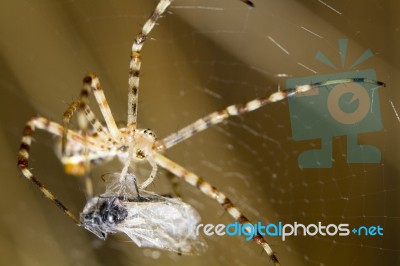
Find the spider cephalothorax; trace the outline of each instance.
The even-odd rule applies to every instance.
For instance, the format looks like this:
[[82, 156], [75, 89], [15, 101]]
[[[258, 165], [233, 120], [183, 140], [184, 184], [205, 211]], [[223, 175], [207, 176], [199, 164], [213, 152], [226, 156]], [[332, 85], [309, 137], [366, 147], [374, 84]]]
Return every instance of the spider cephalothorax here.
[[[141, 160], [146, 159], [149, 155], [154, 147], [157, 139], [153, 131], [149, 129], [137, 129], [132, 133], [127, 133], [122, 139], [120, 147], [116, 150], [120, 151], [118, 153], [119, 158], [123, 162], [125, 162], [128, 156], [132, 156], [134, 159]], [[120, 133], [131, 132], [123, 128], [122, 128]], [[129, 154], [130, 149], [132, 149], [132, 154]]]

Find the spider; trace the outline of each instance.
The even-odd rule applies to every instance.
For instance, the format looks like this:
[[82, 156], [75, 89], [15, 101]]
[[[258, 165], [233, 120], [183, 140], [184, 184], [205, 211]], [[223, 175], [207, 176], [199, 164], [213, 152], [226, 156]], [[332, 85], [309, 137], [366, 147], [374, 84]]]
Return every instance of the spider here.
[[[126, 127], [118, 127], [114, 119], [100, 84], [98, 77], [92, 73], [87, 74], [83, 80], [83, 86], [79, 98], [70, 105], [63, 116], [63, 126], [40, 116], [32, 117], [26, 124], [24, 130], [18, 158], [18, 166], [24, 176], [38, 187], [45, 196], [52, 201], [69, 217], [78, 225], [84, 226], [84, 218], [79, 219], [40, 182], [32, 173], [28, 166], [29, 151], [31, 146], [33, 133], [38, 129], [46, 131], [61, 138], [61, 161], [68, 173], [81, 174], [86, 172], [91, 163], [109, 160], [117, 156], [123, 162], [123, 167], [118, 179], [122, 184], [127, 175], [130, 167], [139, 161], [147, 161], [152, 169], [150, 175], [145, 181], [138, 185], [139, 190], [143, 190], [153, 182], [159, 167], [163, 168], [200, 190], [204, 195], [215, 200], [240, 224], [251, 224], [249, 220], [237, 209], [226, 195], [199, 176], [161, 154], [173, 146], [212, 126], [220, 123], [232, 116], [238, 116], [256, 110], [265, 105], [279, 101], [291, 96], [321, 87], [352, 82], [367, 83], [383, 86], [381, 82], [365, 79], [344, 79], [299, 86], [292, 90], [281, 90], [273, 93], [269, 96], [257, 98], [243, 104], [231, 105], [219, 111], [214, 112], [163, 138], [158, 140], [150, 129], [137, 129], [137, 114], [139, 81], [141, 61], [141, 50], [144, 43], [153, 28], [172, 0], [160, 0], [155, 9], [135, 38], [132, 47], [129, 70], [128, 107], [128, 119]], [[255, 234], [253, 240], [262, 247], [275, 265], [279, 265], [278, 259], [268, 243], [260, 234]], [[101, 124], [89, 106], [89, 94], [94, 95], [105, 122], [105, 127]], [[81, 131], [74, 131], [69, 129], [70, 120], [76, 111], [78, 115], [78, 123]], [[92, 192], [87, 178], [87, 193], [90, 197]], [[252, 7], [252, 1], [240, 0]], [[93, 203], [89, 206], [97, 206], [97, 203]], [[88, 130], [90, 122], [92, 129]]]

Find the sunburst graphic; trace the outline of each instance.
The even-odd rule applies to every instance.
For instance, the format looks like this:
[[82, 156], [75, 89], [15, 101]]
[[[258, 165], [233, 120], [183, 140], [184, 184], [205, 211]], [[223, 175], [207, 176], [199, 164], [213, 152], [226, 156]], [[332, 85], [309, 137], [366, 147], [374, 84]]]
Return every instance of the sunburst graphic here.
[[[346, 39], [339, 39], [338, 41], [342, 67], [344, 69], [346, 57], [348, 44], [348, 40]], [[368, 49], [350, 66], [350, 70], [351, 69], [360, 64], [369, 58], [373, 56], [372, 50]], [[323, 54], [322, 52], [318, 51], [315, 57], [316, 59], [325, 64], [336, 70], [337, 69], [338, 69], [336, 65]]]

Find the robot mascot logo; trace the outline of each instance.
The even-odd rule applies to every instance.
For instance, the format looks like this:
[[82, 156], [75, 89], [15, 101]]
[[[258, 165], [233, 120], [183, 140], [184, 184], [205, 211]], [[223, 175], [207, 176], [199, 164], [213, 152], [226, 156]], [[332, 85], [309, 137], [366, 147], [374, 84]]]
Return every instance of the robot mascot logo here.
[[[311, 140], [321, 138], [321, 148], [303, 151], [299, 156], [298, 163], [300, 168], [332, 168], [332, 137], [337, 136], [347, 136], [347, 163], [378, 163], [382, 160], [380, 150], [373, 146], [358, 144], [358, 134], [378, 131], [382, 130], [382, 124], [377, 86], [372, 84], [356, 83], [348, 83], [316, 88], [306, 93], [288, 98], [293, 139], [297, 141]], [[376, 73], [374, 69], [366, 69], [347, 72], [288, 79], [286, 83], [286, 88], [291, 89], [295, 86], [348, 78], [364, 78], [376, 80]], [[340, 39], [339, 44], [342, 67], [344, 69], [347, 47], [347, 39]], [[350, 69], [358, 65], [373, 55], [369, 48], [351, 65]], [[338, 69], [323, 53], [317, 52], [316, 59], [333, 68]]]

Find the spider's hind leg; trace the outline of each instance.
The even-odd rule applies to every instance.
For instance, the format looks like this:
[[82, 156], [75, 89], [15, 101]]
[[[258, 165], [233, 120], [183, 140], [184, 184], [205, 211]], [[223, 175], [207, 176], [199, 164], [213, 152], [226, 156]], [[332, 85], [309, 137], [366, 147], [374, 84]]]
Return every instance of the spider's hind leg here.
[[[69, 217], [77, 224], [80, 224], [79, 219], [62, 203], [35, 177], [29, 169], [29, 153], [32, 141], [32, 136], [36, 129], [41, 129], [46, 131], [55, 135], [61, 136], [63, 131], [62, 127], [58, 124], [41, 117], [34, 117], [26, 123], [23, 131], [23, 135], [19, 151], [18, 160], [18, 166], [24, 176], [30, 181], [41, 191], [43, 195], [54, 203], [58, 207]], [[79, 141], [79, 135], [73, 133], [74, 141]]]
[[[215, 200], [239, 223], [243, 225], [248, 224], [252, 226], [250, 222], [233, 204], [229, 198], [215, 187], [210, 184], [200, 177], [191, 172], [178, 164], [170, 160], [162, 155], [158, 153], [154, 152], [154, 157], [158, 165], [165, 169], [169, 171], [178, 177], [182, 179], [191, 185], [199, 189], [202, 193], [211, 198]], [[257, 232], [252, 239], [263, 248], [273, 262], [275, 266], [280, 265], [276, 256], [270, 246], [262, 236]], [[249, 227], [249, 226], [244, 227], [248, 233], [253, 233]]]

